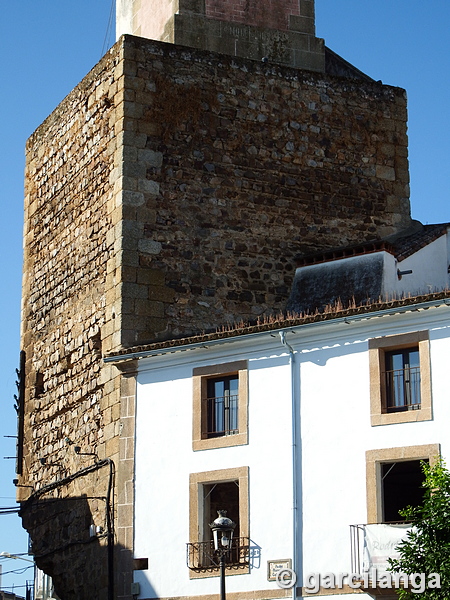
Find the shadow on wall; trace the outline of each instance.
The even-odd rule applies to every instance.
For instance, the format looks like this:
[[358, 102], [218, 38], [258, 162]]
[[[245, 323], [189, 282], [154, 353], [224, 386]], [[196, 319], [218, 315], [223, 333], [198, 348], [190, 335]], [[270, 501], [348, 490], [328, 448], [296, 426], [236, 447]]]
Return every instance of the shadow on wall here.
[[[113, 585], [114, 567], [111, 573], [109, 555], [111, 545], [108, 532], [104, 530], [103, 526], [94, 524], [95, 520], [91, 506], [93, 499], [85, 496], [75, 497], [37, 499], [32, 502], [26, 501], [20, 512], [23, 525], [30, 534], [32, 542], [32, 550], [37, 566], [48, 575], [52, 577], [56, 594], [63, 600], [87, 599], [92, 598], [93, 592], [99, 599], [110, 600], [109, 589]], [[99, 496], [98, 502], [103, 503]]]
[[[131, 584], [133, 580], [133, 559], [131, 551], [117, 544], [114, 529], [114, 470], [112, 461], [104, 460], [79, 471], [74, 475], [55, 482], [33, 493], [21, 506], [20, 514], [24, 528], [29, 532], [32, 543], [32, 550], [37, 566], [52, 578], [56, 594], [62, 600], [110, 600], [131, 598]], [[76, 495], [77, 487], [89, 490], [87, 494]]]

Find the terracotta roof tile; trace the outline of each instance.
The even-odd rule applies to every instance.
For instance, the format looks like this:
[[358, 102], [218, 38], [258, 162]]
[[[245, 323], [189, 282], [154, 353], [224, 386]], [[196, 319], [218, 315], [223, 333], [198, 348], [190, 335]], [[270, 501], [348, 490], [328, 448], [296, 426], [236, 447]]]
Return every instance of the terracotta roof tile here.
[[421, 225], [412, 232], [408, 232], [403, 236], [398, 236], [382, 240], [375, 240], [356, 245], [337, 248], [301, 257], [296, 257], [296, 261], [297, 267], [323, 263], [353, 256], [358, 256], [383, 251], [389, 252], [396, 257], [399, 262], [426, 246], [442, 235], [446, 233], [448, 227], [450, 227], [450, 223], [441, 223], [443, 224]]

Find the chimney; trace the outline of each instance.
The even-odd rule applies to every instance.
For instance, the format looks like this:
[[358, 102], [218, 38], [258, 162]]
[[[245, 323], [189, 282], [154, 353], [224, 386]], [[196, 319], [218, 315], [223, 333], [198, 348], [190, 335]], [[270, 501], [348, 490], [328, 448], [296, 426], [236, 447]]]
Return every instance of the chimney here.
[[124, 33], [250, 59], [267, 61], [320, 72], [325, 71], [324, 45], [323, 40], [315, 37], [315, 11], [314, 0], [170, 0], [166, 2], [159, 0], [116, 0], [116, 23], [117, 39]]

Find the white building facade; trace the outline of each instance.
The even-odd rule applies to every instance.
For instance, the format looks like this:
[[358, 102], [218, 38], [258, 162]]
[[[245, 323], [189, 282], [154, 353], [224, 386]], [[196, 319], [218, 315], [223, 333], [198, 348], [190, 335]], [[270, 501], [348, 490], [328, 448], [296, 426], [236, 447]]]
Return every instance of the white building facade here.
[[[352, 586], [351, 572], [363, 574], [393, 553], [396, 528], [367, 528], [365, 524], [380, 524], [401, 521], [398, 510], [421, 501], [422, 462], [450, 457], [447, 362], [450, 355], [450, 292], [445, 291], [254, 327], [138, 349], [105, 359], [117, 364], [135, 361], [136, 371], [134, 519], [134, 555], [139, 566], [135, 572], [137, 598], [218, 598], [219, 572], [212, 548], [210, 526], [220, 508], [236, 523], [235, 542], [226, 576], [227, 598], [269, 599], [326, 595], [331, 599], [363, 591]], [[379, 533], [392, 550], [377, 555], [370, 547], [370, 537]], [[277, 569], [293, 569], [297, 583], [276, 580]], [[330, 587], [326, 574], [336, 575], [336, 594]], [[368, 592], [374, 597], [381, 593], [370, 584]], [[403, 525], [397, 528], [399, 539], [405, 534]]]

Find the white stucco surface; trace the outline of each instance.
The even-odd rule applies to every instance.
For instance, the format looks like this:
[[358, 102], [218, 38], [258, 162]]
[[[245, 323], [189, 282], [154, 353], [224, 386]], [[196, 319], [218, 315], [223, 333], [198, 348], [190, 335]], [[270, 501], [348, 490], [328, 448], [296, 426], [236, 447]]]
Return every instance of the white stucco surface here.
[[[135, 572], [135, 579], [141, 583], [141, 598], [188, 596], [218, 593], [218, 578], [190, 579], [186, 561], [186, 544], [189, 540], [189, 473], [245, 466], [249, 468], [250, 536], [253, 544], [260, 548], [260, 559], [254, 562], [249, 574], [227, 576], [227, 590], [236, 592], [277, 589], [276, 583], [267, 581], [267, 561], [293, 557], [293, 504], [291, 378], [289, 355], [276, 331], [252, 338], [229, 340], [220, 346], [172, 353], [141, 360], [138, 378], [136, 424], [136, 455], [135, 556], [149, 558], [149, 570]], [[449, 456], [448, 428], [450, 409], [448, 401], [447, 358], [450, 354], [450, 308], [441, 307], [363, 319], [332, 321], [286, 331], [286, 339], [295, 351], [294, 381], [296, 413], [300, 415], [298, 435], [296, 439], [298, 491], [297, 575], [301, 586], [303, 574], [350, 572], [350, 525], [367, 522], [365, 452], [369, 450], [440, 443], [443, 456]], [[368, 338], [424, 330], [429, 330], [432, 376], [433, 420], [372, 427], [370, 421]], [[192, 368], [248, 359], [249, 377], [249, 441], [248, 445], [193, 452], [192, 447]]]
[[158, 0], [116, 0], [116, 39], [118, 40], [121, 35], [126, 34], [138, 35], [138, 36], [156, 40], [163, 40], [166, 26], [168, 22], [178, 10], [178, 0], [166, 0], [162, 2]]

